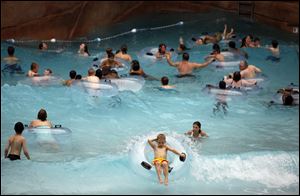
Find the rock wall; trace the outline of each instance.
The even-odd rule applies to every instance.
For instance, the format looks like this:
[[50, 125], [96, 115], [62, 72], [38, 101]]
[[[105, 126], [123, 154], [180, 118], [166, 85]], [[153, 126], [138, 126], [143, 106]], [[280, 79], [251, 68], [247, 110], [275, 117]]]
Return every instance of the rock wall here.
[[[59, 1], [1, 1], [1, 39], [15, 38], [20, 39], [32, 38], [37, 39], [49, 39], [53, 37], [60, 39], [69, 39], [86, 35], [96, 27], [101, 27], [105, 28], [111, 24], [126, 20], [130, 17], [152, 12], [206, 12], [212, 9], [218, 9], [230, 12], [237, 12], [238, 8], [238, 1], [144, 1]], [[299, 1], [257, 1], [254, 8], [255, 18], [257, 21], [275, 26], [281, 29], [292, 32], [292, 26], [298, 26], [299, 20]]]

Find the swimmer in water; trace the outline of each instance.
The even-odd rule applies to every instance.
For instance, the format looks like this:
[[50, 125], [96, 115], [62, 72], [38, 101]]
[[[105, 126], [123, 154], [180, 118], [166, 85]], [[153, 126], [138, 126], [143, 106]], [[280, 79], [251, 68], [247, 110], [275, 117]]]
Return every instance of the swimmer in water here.
[[[161, 178], [161, 172], [163, 169], [163, 173], [165, 177], [164, 184], [167, 186], [168, 184], [168, 179], [169, 167], [168, 169], [169, 163], [167, 159], [167, 152], [170, 151], [180, 156], [182, 158], [180, 159], [185, 159], [186, 155], [183, 153], [181, 153], [167, 145], [166, 144], [166, 137], [164, 134], [160, 134], [154, 139], [148, 139], [148, 142], [154, 151], [154, 158], [153, 163], [155, 166], [158, 178], [160, 184], [162, 184], [163, 182]], [[157, 144], [157, 145], [154, 143], [155, 141]]]

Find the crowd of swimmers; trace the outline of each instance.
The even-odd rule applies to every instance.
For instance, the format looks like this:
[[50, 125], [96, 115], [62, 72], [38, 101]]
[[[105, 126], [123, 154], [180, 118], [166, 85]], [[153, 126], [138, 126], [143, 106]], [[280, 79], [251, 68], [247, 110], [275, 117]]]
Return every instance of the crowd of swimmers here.
[[[165, 43], [159, 44], [158, 50], [155, 54], [147, 53], [147, 55], [151, 55], [158, 59], [165, 58], [168, 64], [178, 70], [178, 77], [182, 77], [193, 76], [194, 69], [204, 68], [215, 61], [224, 62], [225, 58], [218, 43], [222, 40], [229, 40], [227, 51], [235, 55], [244, 57], [244, 60], [240, 60], [239, 66], [239, 70], [227, 75], [220, 81], [218, 86], [208, 84], [206, 88], [215, 88], [224, 90], [229, 89], [239, 89], [242, 87], [257, 86], [257, 82], [254, 78], [263, 71], [254, 65], [249, 65], [247, 61], [249, 55], [242, 49], [248, 47], [262, 47], [259, 38], [253, 39], [252, 35], [248, 35], [242, 39], [240, 48], [236, 48], [236, 42], [231, 40], [236, 37], [233, 29], [227, 32], [227, 25], [224, 25], [224, 32], [218, 32], [212, 35], [206, 34], [198, 38], [192, 38], [196, 45], [213, 44], [213, 50], [211, 54], [206, 57], [203, 63], [189, 61], [190, 57], [187, 51], [192, 49], [186, 46], [182, 37], [179, 38], [179, 45], [177, 49], [177, 53], [182, 54], [182, 61], [173, 62], [171, 57], [175, 51], [174, 48], [168, 51]], [[120, 78], [117, 71], [112, 68], [120, 68], [124, 66], [119, 59], [130, 63], [130, 70], [128, 74], [132, 76], [140, 76], [150, 80], [158, 80], [158, 79], [144, 72], [138, 60], [134, 59], [127, 53], [128, 49], [124, 43], [115, 54], [111, 48], [107, 48], [105, 57], [99, 61], [96, 57], [92, 67], [88, 69], [86, 77], [83, 77], [74, 70], [69, 71], [69, 78], [62, 83], [67, 86], [71, 86], [75, 81], [84, 80], [90, 82], [98, 82], [102, 79], [115, 79]], [[186, 156], [166, 144], [166, 136], [160, 133], [156, 138], [148, 140], [149, 145], [154, 149], [154, 158], [153, 163], [156, 169], [159, 183], [163, 183], [161, 176], [162, 170], [165, 177], [164, 184], [168, 185], [168, 168], [167, 151], [170, 151], [182, 158]], [[19, 121], [14, 128], [16, 134], [10, 137], [5, 148], [5, 158], [12, 160], [20, 159], [21, 149], [29, 160], [30, 158], [25, 139], [22, 135], [25, 126]], [[5, 69], [9, 69], [22, 72], [22, 69], [19, 64], [20, 60], [14, 56], [15, 49], [10, 45], [7, 50], [8, 56], [3, 59], [6, 63]], [[293, 105], [294, 100], [292, 95], [299, 94], [299, 90], [291, 88], [281, 88], [276, 92], [282, 94], [282, 101], [283, 105]], [[51, 122], [47, 120], [47, 114], [46, 110], [42, 109], [38, 112], [37, 120], [33, 120], [29, 126], [33, 128], [43, 126], [52, 128], [53, 126]], [[197, 121], [193, 123], [193, 128], [185, 133], [195, 139], [203, 137], [208, 137], [207, 133], [201, 129], [201, 123]], [[264, 47], [271, 51], [272, 55], [267, 57], [266, 60], [271, 60], [275, 62], [280, 61], [280, 53], [278, 41], [273, 40], [270, 46]], [[52, 69], [45, 69], [43, 75], [39, 75], [39, 65], [33, 61], [27, 75], [28, 77], [47, 76], [52, 76]], [[218, 100], [213, 111], [219, 111], [221, 107], [226, 114], [228, 106], [224, 97], [220, 95], [216, 97]], [[169, 84], [169, 79], [166, 75], [160, 78], [162, 89], [173, 89], [177, 87]], [[79, 47], [78, 54], [85, 57], [90, 55], [87, 44], [81, 43]], [[40, 43], [38, 47], [40, 51], [47, 51], [49, 46], [45, 43]]]

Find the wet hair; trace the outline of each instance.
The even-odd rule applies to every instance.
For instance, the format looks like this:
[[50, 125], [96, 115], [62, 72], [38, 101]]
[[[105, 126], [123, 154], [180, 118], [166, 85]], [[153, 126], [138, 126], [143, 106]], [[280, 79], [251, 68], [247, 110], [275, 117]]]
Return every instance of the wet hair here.
[[101, 69], [97, 69], [95, 75], [96, 76], [100, 79], [101, 79], [103, 74]]
[[89, 75], [95, 74], [95, 70], [92, 68], [91, 67], [88, 71], [88, 75], [91, 76]]
[[273, 48], [277, 48], [279, 43], [278, 42], [277, 40], [272, 40], [272, 44]]
[[259, 41], [261, 40], [257, 37], [254, 39], [254, 42]]
[[214, 44], [213, 46], [213, 50], [218, 53], [220, 53], [220, 46], [218, 44]]
[[164, 45], [165, 49], [167, 47], [164, 43], [160, 43], [162, 44], [159, 44], [159, 50], [158, 48], [159, 53], [161, 53], [161, 49]]
[[24, 128], [24, 126], [22, 122], [17, 122], [14, 127], [14, 129], [17, 134], [21, 134], [23, 132]]
[[72, 79], [75, 79], [76, 75], [77, 74], [75, 70], [71, 70], [69, 73], [69, 77]]
[[181, 50], [187, 50], [186, 46], [184, 44], [180, 44], [179, 47]]
[[113, 53], [112, 50], [112, 48], [107, 48], [106, 51], [107, 55], [110, 55], [108, 54]]
[[182, 60], [188, 61], [189, 59], [189, 54], [187, 53], [183, 53], [182, 58]]
[[237, 49], [236, 48], [236, 43], [234, 41], [230, 41], [228, 44], [229, 48]]
[[157, 140], [162, 140], [166, 141], [166, 136], [163, 134], [158, 134], [157, 136]]
[[[199, 128], [201, 130], [201, 123], [199, 121], [195, 121], [193, 124], [193, 125], [197, 125]], [[200, 132], [201, 132], [201, 131], [200, 131]]]
[[132, 70], [134, 71], [138, 71], [140, 68], [140, 66], [139, 61], [135, 60], [134, 59], [131, 63]]
[[222, 89], [226, 89], [226, 82], [222, 80], [222, 81], [219, 82], [219, 88]]
[[195, 42], [198, 40], [194, 37], [192, 37], [191, 40]]
[[125, 44], [124, 43], [121, 47], [122, 54], [127, 54], [127, 45]]
[[52, 70], [48, 68], [45, 70], [47, 71], [51, 74], [52, 74]]
[[88, 55], [89, 57], [90, 55], [90, 53], [89, 53], [87, 44], [84, 44], [84, 53], [85, 51]]
[[245, 36], [242, 40], [242, 43], [240, 47], [241, 48], [245, 46], [246, 46], [246, 38]]
[[102, 69], [102, 76], [104, 76], [110, 73], [111, 68], [109, 67], [111, 66], [104, 66]]
[[241, 81], [241, 75], [239, 71], [235, 71], [237, 72], [234, 72], [233, 77], [233, 81], [238, 82], [240, 79]]
[[41, 42], [38, 47], [40, 49], [44, 48], [43, 47], [43, 43]]
[[115, 56], [114, 53], [108, 53], [107, 56], [108, 59], [114, 59]]
[[9, 46], [7, 49], [8, 55], [10, 56], [14, 55], [15, 49], [13, 46]]
[[39, 110], [37, 118], [42, 121], [46, 121], [47, 117], [47, 113], [46, 110], [42, 109], [40, 109], [40, 112]]
[[32, 70], [38, 67], [38, 64], [34, 62], [31, 64], [31, 70]]
[[77, 76], [76, 74], [75, 80], [81, 80], [82, 78], [82, 77], [79, 73]]
[[293, 99], [292, 95], [288, 94], [290, 95], [283, 95], [283, 105], [292, 105], [293, 104], [294, 98]]
[[168, 85], [169, 81], [168, 77], [165, 76], [161, 78], [161, 83], [164, 85]]

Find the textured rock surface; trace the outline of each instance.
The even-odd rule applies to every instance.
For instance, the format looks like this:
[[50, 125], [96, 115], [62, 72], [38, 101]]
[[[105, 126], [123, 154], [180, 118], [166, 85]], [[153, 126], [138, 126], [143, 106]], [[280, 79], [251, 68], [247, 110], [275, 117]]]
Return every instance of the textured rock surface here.
[[[211, 9], [218, 9], [230, 12], [237, 12], [238, 8], [238, 1], [218, 1], [214, 2], [210, 1], [178, 1], [174, 2], [154, 1], [137, 1], [133, 2], [115, 1], [63, 1], [43, 1], [39, 2], [31, 1], [20, 1], [16, 2], [12, 1], [1, 1], [1, 39], [18, 38], [22, 38], [49, 39], [53, 37], [60, 39], [70, 39], [74, 37], [78, 37], [83, 36], [95, 29], [101, 27], [105, 28], [109, 25], [125, 20], [132, 16], [137, 16], [149, 12], [205, 12]], [[255, 19], [260, 22], [275, 26], [286, 31], [292, 31], [292, 26], [298, 26], [299, 20], [299, 1], [256, 1], [254, 9]]]

